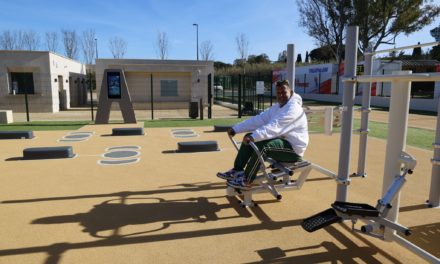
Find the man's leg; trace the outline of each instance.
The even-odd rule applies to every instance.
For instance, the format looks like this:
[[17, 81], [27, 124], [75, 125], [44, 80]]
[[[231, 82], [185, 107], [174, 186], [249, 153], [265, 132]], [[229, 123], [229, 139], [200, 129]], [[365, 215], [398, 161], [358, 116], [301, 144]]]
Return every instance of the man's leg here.
[[[251, 157], [254, 153], [254, 151], [250, 145], [242, 143], [240, 147], [237, 155], [234, 162], [234, 169], [237, 171], [243, 171], [246, 165]], [[249, 133], [245, 135], [247, 136], [252, 134], [250, 133]]]
[[[297, 162], [302, 160], [302, 157], [296, 154], [292, 148], [289, 142], [283, 139], [276, 138], [276, 139], [267, 140], [258, 142], [255, 143], [259, 149], [264, 158], [269, 157], [277, 161], [282, 162]], [[260, 167], [261, 166], [257, 156], [254, 152], [246, 166], [245, 172], [246, 182], [251, 184], [255, 178]]]

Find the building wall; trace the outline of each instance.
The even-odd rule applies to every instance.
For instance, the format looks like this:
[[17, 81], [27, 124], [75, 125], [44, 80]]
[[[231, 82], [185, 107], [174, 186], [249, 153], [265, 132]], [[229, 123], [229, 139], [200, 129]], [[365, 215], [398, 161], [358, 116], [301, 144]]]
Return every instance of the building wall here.
[[[153, 77], [153, 100], [155, 109], [188, 108], [190, 101], [198, 101], [202, 98], [204, 105], [208, 105], [208, 74], [211, 73], [212, 82], [214, 75], [213, 61], [194, 61], [172, 60], [145, 60], [123, 59], [98, 59], [96, 67], [97, 85], [98, 95], [101, 88], [104, 69], [123, 69], [125, 74], [126, 79], [132, 102], [135, 109], [151, 109], [151, 74]], [[161, 80], [176, 80], [178, 84], [178, 96], [161, 96]], [[111, 108], [118, 108], [114, 104]]]
[[28, 104], [30, 112], [59, 112], [58, 76], [62, 76], [63, 82], [63, 91], [65, 91], [66, 100], [65, 101], [66, 109], [70, 108], [70, 103], [69, 78], [76, 76], [82, 76], [85, 72], [84, 67], [81, 63], [50, 52], [38, 51], [0, 51], [0, 109], [11, 110], [18, 112], [25, 112], [25, 94], [13, 94], [12, 89], [11, 76], [11, 72], [32, 72], [33, 76], [34, 90], [34, 94], [28, 94]]

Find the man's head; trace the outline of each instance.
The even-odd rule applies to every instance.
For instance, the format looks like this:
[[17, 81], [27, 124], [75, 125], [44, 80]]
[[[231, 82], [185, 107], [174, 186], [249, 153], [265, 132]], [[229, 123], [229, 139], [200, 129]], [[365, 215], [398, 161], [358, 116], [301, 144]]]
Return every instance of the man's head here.
[[288, 80], [284, 80], [282, 81], [278, 81], [276, 84], [277, 99], [279, 104], [282, 106], [287, 103], [290, 98], [293, 94], [293, 92], [290, 86], [289, 87], [289, 82]]

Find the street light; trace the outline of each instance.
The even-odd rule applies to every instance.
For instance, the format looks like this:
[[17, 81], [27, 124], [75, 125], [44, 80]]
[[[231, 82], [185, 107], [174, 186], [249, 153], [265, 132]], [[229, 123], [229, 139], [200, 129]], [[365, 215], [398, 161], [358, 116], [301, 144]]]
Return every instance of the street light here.
[[194, 23], [193, 26], [196, 26], [196, 31], [197, 45], [197, 51], [196, 49], [197, 53], [196, 51], [197, 56], [197, 60], [199, 60], [199, 56], [198, 41], [198, 24], [196, 23]]
[[98, 49], [97, 38], [95, 38], [95, 42], [96, 54], [96, 60], [98, 57]]

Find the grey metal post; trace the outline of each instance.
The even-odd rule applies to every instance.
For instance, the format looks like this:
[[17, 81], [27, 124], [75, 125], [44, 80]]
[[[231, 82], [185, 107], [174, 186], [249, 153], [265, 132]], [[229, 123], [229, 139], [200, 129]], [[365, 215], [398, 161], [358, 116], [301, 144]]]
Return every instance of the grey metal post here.
[[430, 190], [429, 198], [428, 202], [430, 207], [440, 207], [440, 98], [438, 98], [437, 122], [436, 131], [435, 141], [433, 144], [434, 149], [434, 153], [432, 161], [432, 172]]
[[[371, 98], [371, 82], [363, 83], [362, 101], [361, 116], [360, 138], [359, 142], [358, 165], [357, 171], [355, 175], [364, 177], [367, 175], [365, 171], [366, 156], [367, 148], [367, 142], [369, 130], [368, 127], [369, 117]], [[373, 59], [373, 53], [370, 47], [365, 54], [365, 63], [364, 67], [365, 75], [372, 75]]]
[[287, 47], [287, 80], [288, 80], [293, 91], [295, 91], [295, 85], [294, 81], [295, 75], [295, 69], [294, 50], [294, 44], [288, 44]]
[[[350, 156], [351, 148], [353, 114], [353, 109], [355, 93], [355, 83], [352, 81], [344, 82], [343, 106], [341, 131], [339, 156], [338, 175], [337, 182], [338, 180], [336, 199], [338, 201], [346, 201], [347, 199], [349, 176], [349, 171], [351, 155]], [[347, 30], [347, 34], [345, 56], [345, 71], [344, 78], [356, 78], [356, 73], [358, 41], [358, 27], [350, 26]]]

